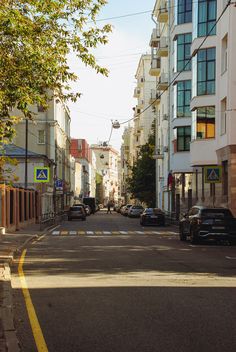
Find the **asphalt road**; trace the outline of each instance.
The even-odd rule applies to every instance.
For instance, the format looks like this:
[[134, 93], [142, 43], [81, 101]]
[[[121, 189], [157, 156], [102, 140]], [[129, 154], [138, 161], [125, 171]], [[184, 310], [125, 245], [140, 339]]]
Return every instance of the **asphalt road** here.
[[[189, 243], [179, 242], [176, 227], [140, 227], [138, 219], [129, 219], [115, 213], [111, 215], [100, 212], [89, 217], [86, 222], [79, 221], [65, 222], [38, 242], [31, 245], [27, 251], [24, 266], [24, 272], [31, 297], [48, 350], [59, 352], [75, 351], [82, 352], [149, 352], [153, 351], [164, 352], [232, 352], [236, 350], [236, 246], [218, 245], [211, 243], [194, 246]], [[16, 267], [12, 282], [14, 292], [15, 320], [19, 339], [24, 352], [37, 351], [30, 325]]]

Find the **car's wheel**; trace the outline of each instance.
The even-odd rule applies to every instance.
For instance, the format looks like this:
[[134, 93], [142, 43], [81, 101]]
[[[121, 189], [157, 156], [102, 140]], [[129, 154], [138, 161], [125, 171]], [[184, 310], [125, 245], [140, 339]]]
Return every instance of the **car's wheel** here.
[[190, 242], [193, 244], [197, 244], [199, 241], [199, 237], [197, 233], [197, 232], [192, 229], [191, 228], [190, 235]]
[[179, 237], [181, 241], [186, 241], [187, 237], [187, 235], [183, 232], [183, 228], [181, 225], [179, 228]]

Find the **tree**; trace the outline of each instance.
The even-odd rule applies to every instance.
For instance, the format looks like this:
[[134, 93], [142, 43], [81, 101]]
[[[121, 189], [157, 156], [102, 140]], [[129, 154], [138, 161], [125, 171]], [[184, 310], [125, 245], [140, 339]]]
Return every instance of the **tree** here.
[[17, 108], [28, 119], [33, 119], [33, 113], [29, 110], [31, 106], [37, 104], [46, 108], [52, 92], [64, 101], [70, 99], [75, 102], [81, 94], [70, 92], [70, 85], [71, 81], [77, 81], [78, 77], [70, 70], [67, 61], [68, 54], [73, 51], [81, 62], [93, 68], [99, 73], [107, 75], [107, 70], [98, 65], [92, 51], [98, 44], [107, 44], [107, 35], [111, 30], [109, 24], [99, 28], [96, 23], [96, 17], [102, 6], [106, 4], [106, 0], [0, 0], [0, 143], [5, 143], [12, 139], [17, 116], [11, 116], [12, 108]]
[[141, 146], [138, 155], [137, 159], [134, 164], [131, 168], [132, 176], [127, 180], [128, 186], [128, 191], [131, 193], [132, 197], [137, 199], [147, 204], [147, 206], [154, 207], [155, 205], [155, 161], [153, 157], [155, 145], [155, 130], [153, 124], [152, 130], [147, 143], [145, 145]]

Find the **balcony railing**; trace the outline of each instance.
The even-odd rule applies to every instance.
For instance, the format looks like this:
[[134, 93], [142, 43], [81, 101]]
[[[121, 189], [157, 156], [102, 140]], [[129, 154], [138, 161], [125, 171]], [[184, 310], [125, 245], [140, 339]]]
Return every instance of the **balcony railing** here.
[[161, 76], [160, 74], [159, 79], [157, 87], [158, 90], [166, 90], [168, 87], [168, 77], [167, 73], [161, 73]]
[[152, 33], [150, 41], [150, 46], [155, 48], [156, 46], [157, 48], [160, 38], [160, 30], [158, 28], [154, 28], [152, 32]]
[[168, 55], [168, 38], [166, 37], [162, 37], [160, 40], [159, 45], [157, 49], [157, 55], [160, 57], [167, 57]]
[[167, 2], [166, 0], [162, 0], [160, 3], [160, 6], [158, 10], [158, 22], [164, 23], [168, 21], [168, 13]]
[[157, 104], [158, 103], [160, 102], [160, 94], [155, 90], [157, 89], [152, 89], [151, 91], [151, 95], [149, 103], [151, 104], [154, 103], [155, 100]]
[[152, 58], [151, 62], [151, 66], [149, 72], [150, 75], [153, 76], [158, 76], [160, 73], [161, 66], [161, 62], [160, 58], [155, 57], [153, 58]]

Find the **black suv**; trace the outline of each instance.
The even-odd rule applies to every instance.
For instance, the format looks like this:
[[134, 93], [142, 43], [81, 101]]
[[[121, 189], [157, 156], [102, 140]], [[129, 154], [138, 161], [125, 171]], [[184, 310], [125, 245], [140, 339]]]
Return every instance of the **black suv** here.
[[236, 241], [236, 220], [229, 209], [225, 208], [214, 208], [199, 206], [193, 206], [188, 213], [184, 214], [179, 224], [179, 236], [181, 241], [185, 241], [189, 235], [191, 243], [196, 243], [203, 239], [210, 239], [229, 240], [231, 244]]

